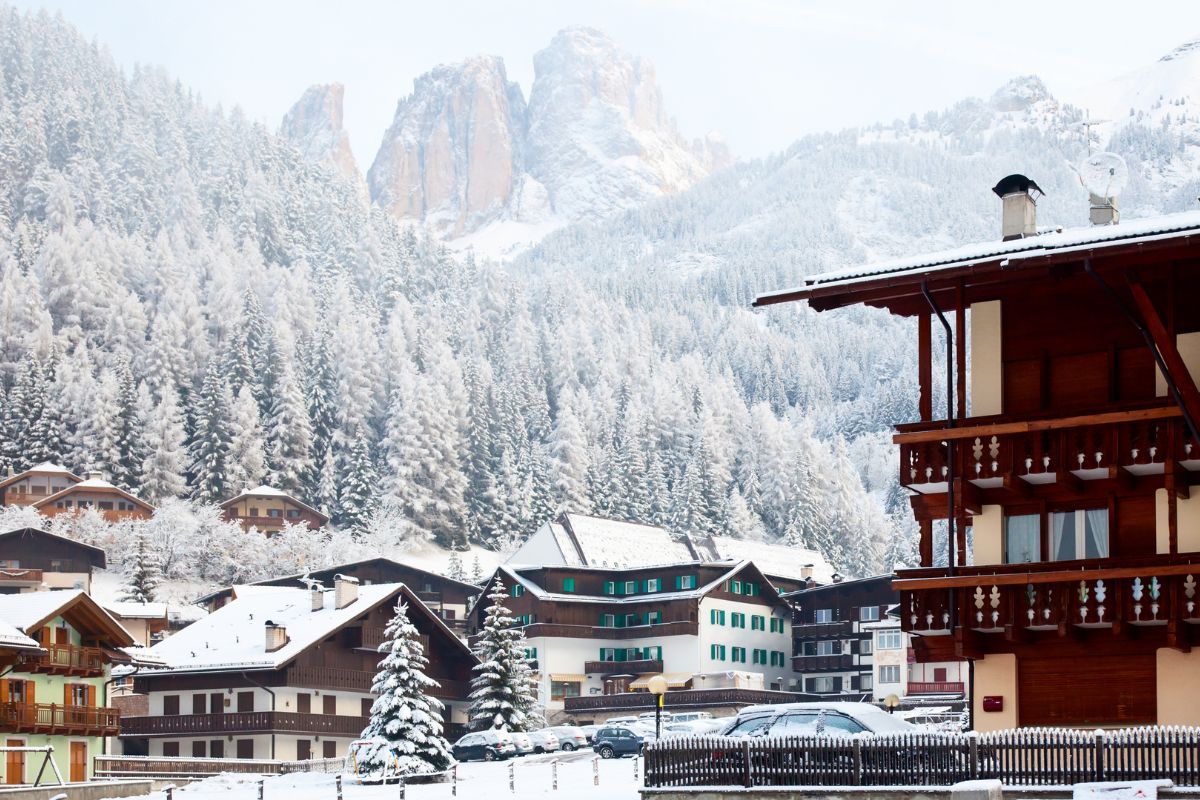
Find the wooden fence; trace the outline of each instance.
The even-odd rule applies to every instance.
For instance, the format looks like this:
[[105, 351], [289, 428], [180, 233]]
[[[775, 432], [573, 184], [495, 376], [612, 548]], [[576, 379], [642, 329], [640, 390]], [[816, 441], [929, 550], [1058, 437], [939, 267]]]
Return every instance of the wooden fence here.
[[345, 759], [337, 758], [285, 761], [260, 759], [161, 757], [129, 756], [95, 756], [94, 761], [94, 773], [97, 778], [153, 777], [158, 778], [199, 778], [226, 772], [271, 775], [305, 772], [334, 773], [343, 771]]
[[1067, 785], [1080, 782], [1168, 779], [1181, 786], [1200, 786], [1200, 728], [1140, 728], [1115, 731], [1083, 731], [1059, 729], [1026, 729], [979, 734], [925, 733], [849, 737], [817, 736], [757, 738], [693, 737], [663, 740], [646, 746], [645, 755], [645, 787], [714, 786], [936, 786], [989, 777], [1014, 786]]

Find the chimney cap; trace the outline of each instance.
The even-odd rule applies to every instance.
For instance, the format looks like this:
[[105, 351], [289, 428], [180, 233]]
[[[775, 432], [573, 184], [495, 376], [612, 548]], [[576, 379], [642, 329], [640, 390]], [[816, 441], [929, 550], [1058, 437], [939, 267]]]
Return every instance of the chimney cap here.
[[339, 573], [335, 575], [335, 581], [348, 582], [348, 583], [359, 584], [360, 582], [358, 578], [352, 576], [344, 575]]
[[997, 196], [1002, 197], [1015, 193], [1036, 191], [1039, 195], [1045, 195], [1035, 181], [1021, 174], [1013, 173], [1000, 180], [992, 190]]

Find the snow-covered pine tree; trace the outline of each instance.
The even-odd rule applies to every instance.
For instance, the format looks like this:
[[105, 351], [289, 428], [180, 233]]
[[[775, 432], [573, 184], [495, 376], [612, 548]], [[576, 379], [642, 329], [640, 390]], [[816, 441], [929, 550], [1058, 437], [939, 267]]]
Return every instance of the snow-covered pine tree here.
[[118, 361], [117, 371], [118, 391], [117, 397], [118, 413], [117, 417], [118, 429], [116, 444], [118, 458], [113, 467], [113, 482], [119, 486], [136, 493], [141, 489], [143, 463], [148, 455], [144, 427], [146, 421], [142, 418], [137, 385], [128, 361], [123, 358]]
[[402, 600], [397, 603], [394, 616], [384, 631], [385, 640], [378, 649], [384, 655], [370, 691], [377, 696], [371, 708], [370, 721], [360, 737], [370, 742], [369, 746], [358, 751], [358, 765], [366, 772], [376, 774], [410, 774], [439, 771], [448, 767], [451, 761], [450, 747], [443, 735], [443, 703], [428, 692], [439, 684], [423, 672], [428, 664], [415, 627], [409, 619], [407, 606]]
[[479, 556], [476, 554], [473, 560], [470, 577], [470, 582], [476, 585], [480, 585], [483, 580], [483, 575]]
[[271, 484], [277, 488], [289, 493], [302, 496], [306, 494], [305, 480], [311, 468], [310, 450], [311, 428], [304, 396], [289, 363], [285, 360], [282, 365], [275, 365], [276, 375], [269, 415], [264, 420], [268, 435], [268, 453]]
[[526, 638], [505, 605], [507, 594], [503, 581], [497, 579], [488, 598], [490, 602], [480, 637], [473, 650], [480, 663], [473, 668], [475, 674], [471, 682], [470, 707], [468, 711], [469, 724], [476, 729], [494, 728], [511, 731], [534, 730], [544, 722], [537, 705], [537, 688], [526, 655]]
[[205, 502], [216, 503], [225, 498], [229, 487], [227, 483], [232, 433], [229, 412], [232, 401], [228, 386], [221, 378], [216, 363], [211, 363], [206, 373], [201, 393], [195, 433], [191, 442], [192, 468], [194, 479], [194, 497]]
[[349, 461], [346, 465], [339, 493], [337, 521], [339, 525], [352, 531], [360, 531], [364, 529], [376, 506], [376, 472], [371, 457], [370, 448], [365, 430], [360, 426], [355, 432], [353, 444], [349, 454]]
[[152, 550], [148, 533], [140, 528], [135, 534], [135, 542], [131, 560], [127, 569], [126, 581], [118, 600], [129, 602], [148, 603], [154, 601], [162, 576], [157, 554]]
[[142, 492], [146, 499], [156, 504], [166, 498], [183, 496], [187, 488], [185, 473], [187, 459], [183, 416], [179, 408], [178, 395], [169, 383], [163, 386], [161, 399], [148, 415], [145, 436], [148, 453], [142, 465]]
[[449, 578], [460, 581], [465, 581], [466, 577], [465, 568], [458, 550], [451, 550], [445, 574]]

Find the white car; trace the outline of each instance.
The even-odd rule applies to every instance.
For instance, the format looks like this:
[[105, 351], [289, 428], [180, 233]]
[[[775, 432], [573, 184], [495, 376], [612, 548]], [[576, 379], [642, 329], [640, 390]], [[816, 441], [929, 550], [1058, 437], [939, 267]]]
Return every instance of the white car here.
[[842, 702], [811, 702], [753, 706], [743, 709], [733, 721], [719, 732], [723, 735], [737, 737], [768, 737], [794, 735], [810, 735], [849, 736], [860, 733], [877, 734], [917, 732], [917, 727], [874, 706], [864, 703]]
[[572, 751], [585, 748], [589, 746], [589, 740], [585, 731], [581, 728], [573, 726], [564, 725], [562, 726], [556, 726], [548, 729], [557, 737], [562, 751]]
[[546, 753], [558, 751], [560, 748], [559, 740], [554, 732], [549, 728], [530, 732], [526, 734], [530, 739], [534, 747], [534, 753]]

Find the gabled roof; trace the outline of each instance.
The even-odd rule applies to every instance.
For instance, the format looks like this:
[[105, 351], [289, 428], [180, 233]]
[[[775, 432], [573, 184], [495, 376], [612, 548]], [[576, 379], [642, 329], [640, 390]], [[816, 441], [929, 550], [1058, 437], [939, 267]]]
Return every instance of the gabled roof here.
[[[402, 583], [360, 585], [357, 600], [340, 609], [334, 607], [335, 589], [323, 590], [325, 601], [322, 610], [313, 611], [310, 589], [246, 585], [234, 587], [234, 600], [152, 647], [150, 653], [163, 660], [170, 672], [198, 672], [278, 669], [341, 628], [385, 603], [394, 603], [402, 594], [411, 614], [425, 616], [453, 645], [470, 654], [469, 648]], [[266, 651], [264, 625], [269, 621], [286, 629], [287, 643], [276, 651]]]
[[15, 529], [0, 533], [0, 550], [2, 550], [5, 544], [11, 542], [15, 539], [28, 537], [37, 538], [42, 538], [49, 541], [57, 541], [78, 549], [82, 552], [86, 553], [89, 561], [94, 568], [106, 568], [106, 552], [101, 548], [40, 529], [27, 527]]
[[[933, 276], [970, 275], [983, 268], [1010, 271], [1045, 262], [1045, 257], [1079, 254], [1106, 249], [1143, 246], [1171, 240], [1186, 240], [1200, 233], [1200, 212], [1194, 211], [1126, 221], [1116, 225], [1091, 226], [1060, 230], [1008, 241], [994, 240], [967, 245], [944, 251], [856, 266], [811, 276], [799, 287], [760, 294], [753, 304], [758, 307], [803, 299], [812, 300], [820, 296], [837, 295], [853, 303], [853, 291], [881, 286], [893, 286]], [[1192, 244], [1200, 247], [1200, 240], [1192, 239]]]
[[220, 507], [225, 508], [245, 498], [258, 497], [273, 497], [287, 500], [328, 522], [329, 517], [316, 509], [300, 500], [294, 496], [276, 488], [266, 485], [260, 485], [251, 489], [247, 489], [236, 496], [221, 503]]
[[727, 536], [715, 535], [709, 538], [716, 557], [727, 560], [750, 560], [765, 574], [800, 582], [810, 576], [818, 583], [830, 583], [835, 570], [819, 552], [798, 546], [749, 541]]
[[41, 649], [37, 641], [25, 635], [22, 631], [12, 624], [0, 621], [0, 650], [10, 649], [25, 650], [36, 650]]
[[[572, 513], [563, 513], [555, 520], [545, 523], [528, 541], [530, 548], [523, 546], [508, 560], [509, 564], [521, 564], [524, 559], [534, 560], [532, 556], [534, 537], [541, 544], [553, 543], [561, 557], [561, 565], [617, 568], [622, 567], [653, 566], [702, 560], [687, 536], [678, 536], [659, 526]], [[545, 563], [544, 558], [537, 558], [538, 563]]]
[[8, 477], [0, 482], [0, 490], [4, 489], [8, 486], [19, 481], [36, 474], [55, 474], [65, 476], [77, 482], [83, 479], [62, 466], [51, 462], [41, 462], [20, 473]]
[[94, 631], [114, 647], [126, 647], [134, 644], [134, 639], [116, 620], [83, 590], [59, 590], [28, 593], [0, 595], [0, 623], [6, 623], [27, 634], [39, 629], [56, 617], [62, 616], [82, 630]]
[[33, 504], [33, 507], [38, 508], [51, 504], [78, 491], [98, 491], [114, 493], [153, 512], [155, 507], [143, 500], [101, 478], [92, 477], [74, 484], [59, 492], [49, 496]]

